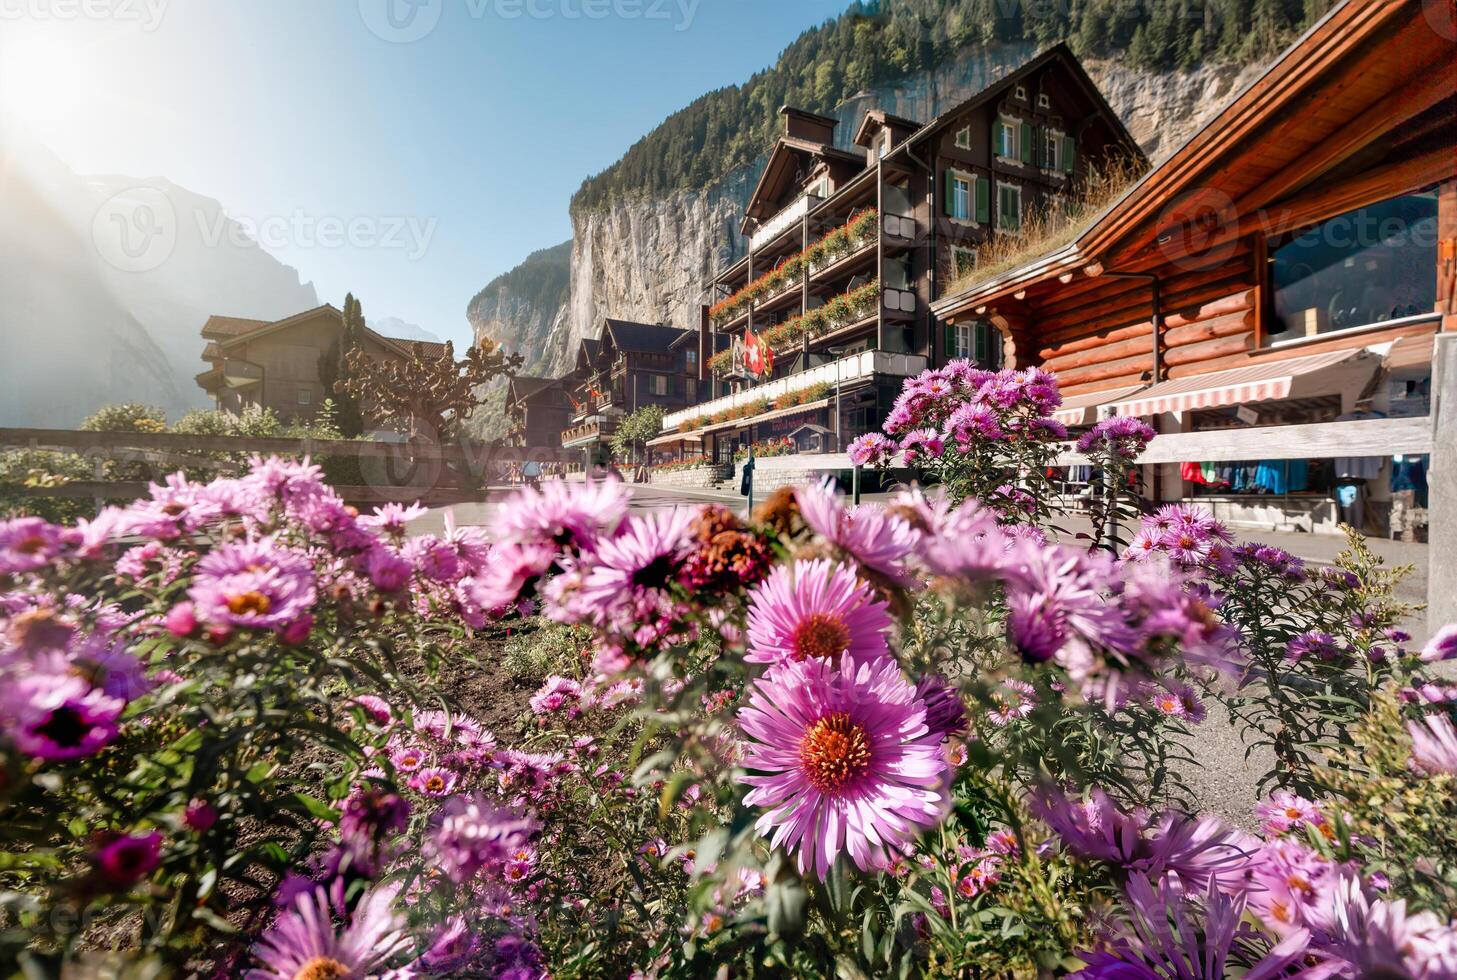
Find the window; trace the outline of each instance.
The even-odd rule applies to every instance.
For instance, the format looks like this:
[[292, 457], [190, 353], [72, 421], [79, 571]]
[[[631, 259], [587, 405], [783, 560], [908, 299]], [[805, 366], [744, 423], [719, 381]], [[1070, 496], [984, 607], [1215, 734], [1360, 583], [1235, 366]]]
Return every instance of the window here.
[[697, 402], [697, 380], [693, 378], [687, 378], [685, 386], [685, 392], [686, 400], [689, 404], [693, 404]]
[[1037, 103], [1039, 109], [1050, 109], [1050, 97], [1045, 93], [1039, 93]]
[[1267, 331], [1273, 343], [1432, 313], [1436, 302], [1437, 246], [1437, 198], [1434, 190], [1398, 197], [1338, 215], [1301, 232], [1269, 242], [1269, 268], [1272, 304]]
[[1019, 127], [1016, 122], [1005, 119], [998, 119], [995, 149], [998, 156], [1010, 159], [1020, 159], [1019, 141]]
[[1022, 101], [1026, 101], [1027, 97], [1027, 92], [1025, 86], [1019, 85], [1015, 87], [1014, 94], [1015, 99]]
[[998, 183], [998, 227], [1007, 231], [1016, 231], [1020, 230], [1022, 211], [1022, 190], [1020, 186], [1010, 184]]
[[954, 219], [968, 221], [972, 221], [973, 189], [974, 176], [952, 171], [949, 183], [948, 215]]
[[698, 351], [694, 349], [689, 349], [685, 351], [685, 368], [691, 374], [696, 374], [698, 371]]
[[954, 144], [958, 149], [971, 150], [971, 127], [967, 126], [955, 131]]
[[984, 320], [956, 324], [948, 328], [946, 334], [948, 357], [970, 359], [980, 368], [993, 370], [1000, 369], [1003, 360], [1001, 334], [993, 325]]
[[958, 245], [952, 245], [952, 268], [953, 278], [958, 278], [969, 274], [975, 270], [977, 262], [977, 252], [974, 248]]
[[1041, 165], [1046, 168], [1056, 170], [1063, 170], [1062, 157], [1063, 140], [1061, 134], [1055, 130], [1047, 129], [1043, 131], [1043, 153]]
[[312, 391], [308, 390], [301, 390], [297, 392], [297, 404], [300, 406], [311, 406], [313, 402]]
[[961, 323], [954, 326], [954, 341], [951, 353], [954, 358], [971, 358], [973, 350], [973, 323]]
[[665, 396], [668, 391], [668, 379], [666, 375], [659, 374], [649, 375], [649, 390], [653, 395], [660, 396]]
[[810, 195], [822, 198], [826, 198], [830, 196], [830, 187], [828, 174], [818, 178], [808, 191]]

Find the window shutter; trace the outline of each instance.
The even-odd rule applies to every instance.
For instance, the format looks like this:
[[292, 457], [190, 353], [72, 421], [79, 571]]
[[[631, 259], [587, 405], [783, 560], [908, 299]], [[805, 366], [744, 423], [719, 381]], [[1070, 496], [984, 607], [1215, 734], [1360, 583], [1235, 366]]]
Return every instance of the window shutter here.
[[955, 326], [949, 322], [944, 326], [944, 353], [946, 358], [949, 359], [955, 356]]
[[1065, 172], [1071, 173], [1075, 170], [1076, 148], [1076, 141], [1070, 136], [1063, 137], [1063, 168]]
[[1020, 158], [1022, 162], [1029, 163], [1033, 161], [1032, 150], [1032, 135], [1033, 129], [1031, 125], [1026, 123], [1021, 123], [1020, 126]]
[[976, 217], [977, 222], [985, 224], [989, 221], [989, 203], [990, 181], [979, 178], [974, 180]]
[[954, 214], [954, 175], [951, 169], [947, 168], [944, 173], [943, 194], [943, 214], [950, 216]]
[[1048, 162], [1046, 158], [1046, 142], [1043, 128], [1034, 126], [1032, 130], [1034, 153], [1034, 158], [1036, 163], [1039, 167], [1046, 166]]

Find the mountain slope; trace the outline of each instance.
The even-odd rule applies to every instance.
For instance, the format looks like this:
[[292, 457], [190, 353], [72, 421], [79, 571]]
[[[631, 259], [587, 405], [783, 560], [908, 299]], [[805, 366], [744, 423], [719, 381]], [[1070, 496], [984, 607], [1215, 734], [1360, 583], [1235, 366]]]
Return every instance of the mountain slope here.
[[568, 299], [569, 273], [572, 242], [532, 252], [517, 268], [495, 278], [473, 297], [466, 310], [476, 339], [488, 338], [513, 353], [522, 353], [526, 359], [522, 373], [532, 374], [557, 363], [565, 340], [551, 341], [556, 322]]
[[208, 403], [192, 377], [203, 369], [200, 327], [211, 313], [273, 320], [319, 305], [313, 284], [301, 283], [297, 271], [268, 255], [227, 217], [220, 203], [159, 178], [140, 179], [110, 175], [79, 177], [46, 149], [5, 132], [0, 169], [0, 330], [18, 354], [1, 366], [0, 423], [72, 425], [100, 405], [125, 400], [157, 404], [173, 415]]

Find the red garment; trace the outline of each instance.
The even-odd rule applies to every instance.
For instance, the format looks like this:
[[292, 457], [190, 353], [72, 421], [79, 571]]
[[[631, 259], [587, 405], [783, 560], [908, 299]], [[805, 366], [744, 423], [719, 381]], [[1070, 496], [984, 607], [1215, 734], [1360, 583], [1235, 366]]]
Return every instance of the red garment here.
[[1201, 485], [1208, 485], [1204, 477], [1200, 462], [1185, 462], [1181, 464], [1181, 476], [1184, 480]]

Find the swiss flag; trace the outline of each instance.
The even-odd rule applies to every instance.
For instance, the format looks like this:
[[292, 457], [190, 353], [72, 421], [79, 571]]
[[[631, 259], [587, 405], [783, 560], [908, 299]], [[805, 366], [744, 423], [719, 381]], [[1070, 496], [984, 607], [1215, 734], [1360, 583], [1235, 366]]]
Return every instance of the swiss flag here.
[[756, 376], [762, 375], [764, 371], [764, 347], [761, 341], [750, 329], [746, 328], [744, 341], [745, 349], [745, 367], [748, 372]]

